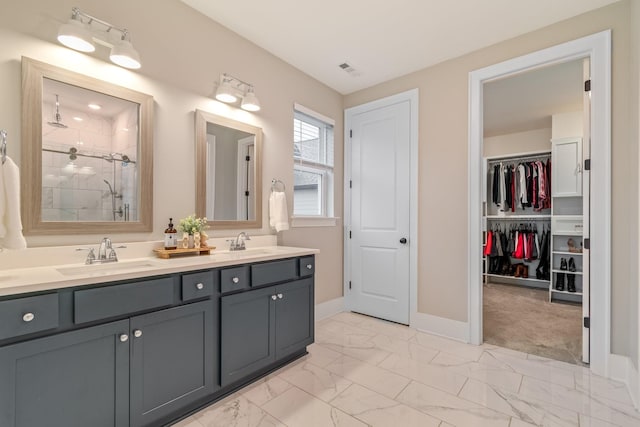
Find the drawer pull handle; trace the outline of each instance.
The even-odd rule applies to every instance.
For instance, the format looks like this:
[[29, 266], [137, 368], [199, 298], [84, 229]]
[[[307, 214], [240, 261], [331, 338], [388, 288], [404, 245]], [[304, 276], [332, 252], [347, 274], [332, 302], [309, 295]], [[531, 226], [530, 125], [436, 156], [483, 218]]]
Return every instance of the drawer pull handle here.
[[278, 293], [277, 296], [278, 299], [283, 299], [283, 295], [282, 293]]
[[307, 264], [306, 267], [307, 269], [311, 270], [313, 266], [311, 265], [313, 264]]
[[198, 283], [197, 282], [196, 287], [198, 290], [202, 290], [204, 288], [204, 284], [202, 283]]
[[135, 331], [134, 329], [133, 335], [134, 333], [134, 337], [139, 338], [143, 335], [142, 331], [138, 329], [136, 329]]
[[232, 282], [236, 284], [239, 283], [240, 279], [237, 277], [233, 277], [232, 280]]
[[128, 336], [127, 334], [121, 334], [119, 337], [120, 341], [124, 343], [125, 342], [127, 342], [129, 337]]
[[30, 321], [34, 320], [35, 316], [33, 313], [29, 312], [29, 313], [24, 314], [22, 319], [23, 319], [24, 322], [32, 322]]
[[277, 296], [276, 295], [272, 295], [271, 298], [271, 299], [275, 301], [277, 298]]

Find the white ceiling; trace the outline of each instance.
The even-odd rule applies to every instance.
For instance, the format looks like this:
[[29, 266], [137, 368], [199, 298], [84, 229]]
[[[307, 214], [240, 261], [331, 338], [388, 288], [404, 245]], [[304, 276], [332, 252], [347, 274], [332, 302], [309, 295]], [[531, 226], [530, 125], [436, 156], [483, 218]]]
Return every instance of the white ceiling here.
[[[394, 0], [328, 0], [316, 1], [284, 0], [254, 1], [246, 0], [224, 1], [198, 0], [181, 0], [188, 5], [341, 93], [346, 94], [380, 83], [534, 30], [617, 1], [613, 0]], [[349, 74], [338, 66], [346, 61], [357, 71]]]
[[583, 67], [582, 60], [577, 60], [567, 63], [546, 67], [484, 84], [483, 93], [483, 100], [484, 110], [483, 114], [484, 136], [487, 137], [544, 128], [551, 128], [551, 115], [558, 113], [581, 111], [583, 98]]

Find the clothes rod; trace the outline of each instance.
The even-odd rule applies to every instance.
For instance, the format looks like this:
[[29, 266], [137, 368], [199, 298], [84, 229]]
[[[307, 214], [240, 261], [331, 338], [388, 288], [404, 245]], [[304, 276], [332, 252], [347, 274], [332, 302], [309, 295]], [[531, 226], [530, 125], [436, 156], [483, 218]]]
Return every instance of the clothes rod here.
[[538, 221], [550, 221], [550, 215], [545, 216], [537, 216], [515, 217], [495, 217], [497, 216], [487, 217], [486, 219], [493, 222], [506, 221], [519, 221], [523, 222]]
[[493, 164], [503, 162], [508, 163], [538, 159], [549, 159], [552, 153], [548, 152], [546, 153], [534, 154], [522, 156], [516, 156], [506, 157], [487, 159], [489, 164]]

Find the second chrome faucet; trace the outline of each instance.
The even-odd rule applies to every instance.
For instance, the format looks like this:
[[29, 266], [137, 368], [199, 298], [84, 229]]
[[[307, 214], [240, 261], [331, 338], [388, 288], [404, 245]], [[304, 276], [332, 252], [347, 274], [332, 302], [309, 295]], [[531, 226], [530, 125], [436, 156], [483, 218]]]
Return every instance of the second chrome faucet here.
[[236, 238], [227, 240], [230, 244], [229, 250], [232, 251], [244, 250], [246, 249], [245, 242], [247, 240], [251, 240], [250, 236], [245, 232], [240, 232]]

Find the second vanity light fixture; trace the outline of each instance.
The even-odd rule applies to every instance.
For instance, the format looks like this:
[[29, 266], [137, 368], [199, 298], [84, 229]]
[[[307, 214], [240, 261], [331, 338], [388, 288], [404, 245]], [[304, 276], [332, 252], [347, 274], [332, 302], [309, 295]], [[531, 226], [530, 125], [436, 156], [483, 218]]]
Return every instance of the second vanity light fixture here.
[[57, 38], [60, 43], [72, 49], [84, 52], [93, 52], [96, 48], [94, 42], [102, 45], [111, 48], [110, 57], [111, 61], [120, 66], [131, 69], [139, 69], [141, 66], [140, 57], [138, 53], [133, 47], [130, 40], [130, 35], [126, 29], [119, 28], [105, 21], [99, 19], [82, 11], [76, 7], [73, 7], [71, 19], [60, 27]]
[[260, 104], [258, 99], [255, 94], [253, 85], [252, 85], [241, 80], [226, 73], [225, 73], [220, 76], [220, 82], [215, 94], [215, 98], [219, 101], [226, 103], [235, 103], [242, 98], [241, 105], [240, 105], [242, 109], [253, 112], [261, 110]]

